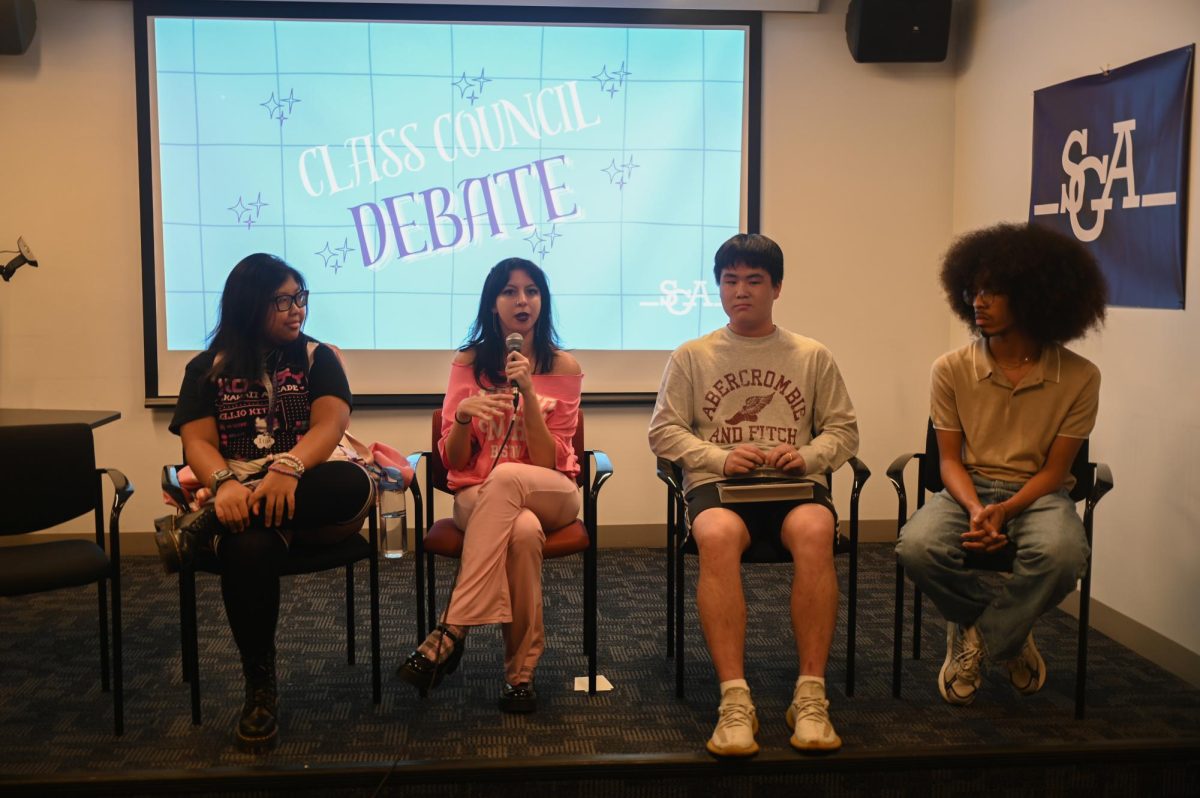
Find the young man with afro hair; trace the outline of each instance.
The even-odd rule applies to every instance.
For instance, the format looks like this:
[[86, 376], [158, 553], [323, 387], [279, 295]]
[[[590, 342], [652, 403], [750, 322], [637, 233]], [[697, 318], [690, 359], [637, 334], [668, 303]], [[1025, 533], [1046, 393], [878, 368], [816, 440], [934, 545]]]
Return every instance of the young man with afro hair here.
[[[1046, 666], [1034, 643], [1032, 628], [1037, 618], [1071, 592], [1086, 567], [1088, 551], [1084, 528], [1068, 495], [1074, 481], [1070, 470], [1079, 448], [1095, 426], [1101, 374], [1095, 365], [1063, 346], [1104, 322], [1107, 293], [1105, 281], [1093, 257], [1076, 241], [1046, 228], [1029, 224], [1003, 224], [966, 234], [955, 242], [945, 257], [940, 279], [950, 307], [979, 336], [966, 346], [941, 356], [931, 368], [931, 418], [937, 439], [944, 490], [930, 498], [903, 528], [896, 553], [911, 579], [936, 605], [947, 621], [947, 653], [937, 683], [945, 701], [961, 706], [973, 702], [987, 662], [1003, 663], [1012, 686], [1025, 695], [1039, 691], [1046, 678]], [[1011, 577], [997, 585], [966, 564], [967, 552], [996, 553], [1010, 542], [1016, 548]]]

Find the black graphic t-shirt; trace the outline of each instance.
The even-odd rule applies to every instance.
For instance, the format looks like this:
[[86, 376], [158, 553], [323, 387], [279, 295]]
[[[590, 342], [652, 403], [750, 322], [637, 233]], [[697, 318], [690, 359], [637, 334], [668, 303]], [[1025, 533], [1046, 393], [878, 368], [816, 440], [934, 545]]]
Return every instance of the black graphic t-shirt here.
[[[336, 354], [329, 347], [317, 344], [309, 367], [308, 344], [317, 342], [302, 334], [298, 340], [286, 346], [270, 361], [274, 367], [271, 377], [274, 399], [263, 380], [223, 377], [209, 378], [215, 353], [210, 350], [199, 354], [187, 364], [174, 415], [169, 428], [172, 433], [179, 434], [181, 427], [191, 421], [208, 417], [216, 418], [220, 452], [225, 459], [248, 460], [291, 450], [309, 429], [311, 402], [322, 396], [336, 396], [352, 406], [352, 397], [344, 370]], [[268, 447], [258, 446], [268, 438], [273, 440]]]

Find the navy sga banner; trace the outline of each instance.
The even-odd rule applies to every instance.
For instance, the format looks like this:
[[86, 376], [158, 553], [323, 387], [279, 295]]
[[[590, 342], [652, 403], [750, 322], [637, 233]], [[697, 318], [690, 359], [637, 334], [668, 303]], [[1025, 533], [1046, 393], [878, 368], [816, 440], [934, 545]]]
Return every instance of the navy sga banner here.
[[1184, 305], [1186, 230], [1186, 187], [1194, 44], [1107, 71], [1048, 87], [1034, 92], [1033, 158], [1029, 220], [1075, 237], [1093, 252], [1108, 280], [1112, 306], [1182, 309]]

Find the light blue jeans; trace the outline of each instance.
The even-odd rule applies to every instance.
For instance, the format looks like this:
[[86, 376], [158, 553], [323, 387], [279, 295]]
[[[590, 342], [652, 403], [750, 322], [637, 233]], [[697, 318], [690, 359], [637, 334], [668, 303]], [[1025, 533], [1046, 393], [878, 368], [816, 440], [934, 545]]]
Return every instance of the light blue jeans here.
[[[946, 490], [932, 495], [904, 526], [895, 552], [909, 577], [932, 600], [947, 620], [963, 627], [975, 626], [983, 639], [985, 654], [995, 662], [1016, 657], [1037, 618], [1072, 592], [1078, 579], [1085, 573], [1089, 552], [1084, 527], [1066, 490], [1038, 498], [1018, 516], [1007, 521], [1005, 532], [1017, 548], [1012, 575], [998, 584], [984, 577], [988, 572], [965, 567], [960, 535], [969, 529], [969, 515]], [[980, 500], [984, 505], [1001, 502], [1015, 494], [1022, 484], [972, 477]]]

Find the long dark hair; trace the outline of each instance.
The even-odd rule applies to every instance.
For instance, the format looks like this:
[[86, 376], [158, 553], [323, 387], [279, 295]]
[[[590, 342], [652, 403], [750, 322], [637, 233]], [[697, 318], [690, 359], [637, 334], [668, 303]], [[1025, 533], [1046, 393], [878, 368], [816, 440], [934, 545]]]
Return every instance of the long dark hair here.
[[532, 280], [540, 292], [541, 308], [534, 329], [534, 373], [548, 373], [552, 371], [556, 351], [561, 348], [558, 335], [553, 324], [551, 294], [545, 274], [537, 265], [528, 260], [514, 257], [500, 261], [488, 273], [482, 289], [477, 315], [469, 330], [466, 342], [461, 346], [459, 351], [475, 350], [473, 369], [476, 383], [483, 387], [482, 378], [485, 374], [493, 386], [505, 383], [504, 363], [506, 358], [505, 343], [494, 313], [497, 299], [508, 283], [511, 273], [516, 270], [524, 271]]
[[226, 280], [221, 299], [218, 322], [210, 337], [209, 351], [214, 353], [214, 364], [209, 377], [224, 376], [253, 379], [261, 376], [264, 331], [268, 314], [276, 312], [270, 301], [278, 289], [290, 276], [303, 291], [306, 285], [303, 275], [277, 256], [257, 252], [244, 258], [232, 269]]

